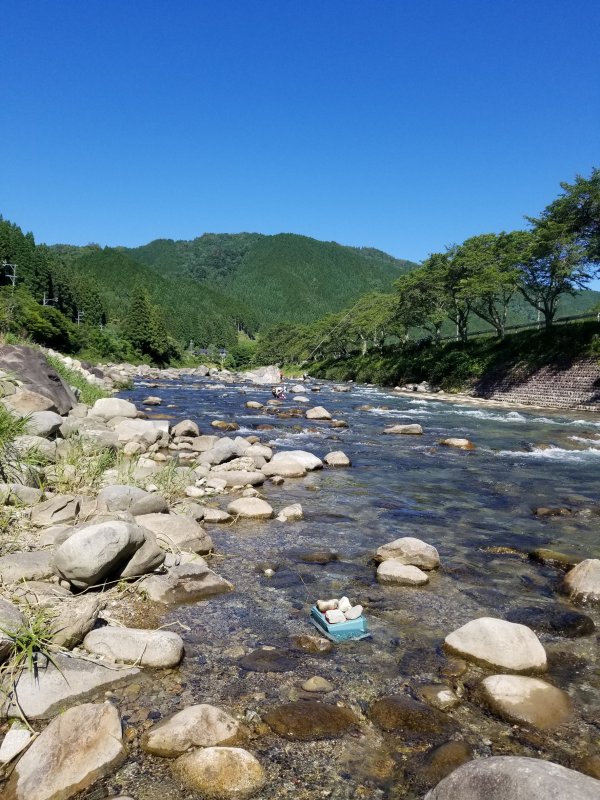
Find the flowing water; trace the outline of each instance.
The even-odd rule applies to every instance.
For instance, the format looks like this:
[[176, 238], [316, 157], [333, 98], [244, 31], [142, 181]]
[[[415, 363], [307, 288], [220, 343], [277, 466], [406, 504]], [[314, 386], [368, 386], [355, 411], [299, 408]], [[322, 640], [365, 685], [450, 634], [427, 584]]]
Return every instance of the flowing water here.
[[[186, 379], [150, 387], [142, 383], [123, 395], [139, 403], [149, 393], [161, 395], [164, 405], [147, 413], [195, 419], [206, 434], [212, 419], [237, 420], [241, 435], [255, 434], [278, 449], [305, 449], [320, 456], [341, 449], [353, 460], [351, 469], [325, 469], [276, 487], [267, 482], [261, 491], [276, 510], [300, 501], [305, 519], [286, 524], [275, 521], [209, 527], [217, 552], [210, 565], [236, 585], [233, 593], [170, 611], [163, 621], [181, 623], [187, 654], [179, 670], [150, 673], [134, 685], [113, 693], [130, 730], [131, 754], [114, 778], [84, 797], [93, 798], [121, 792], [142, 800], [196, 797], [172, 779], [168, 761], [144, 755], [134, 735], [156, 720], [192, 703], [213, 703], [244, 719], [248, 731], [245, 746], [258, 756], [270, 779], [260, 798], [421, 798], [440, 775], [429, 767], [427, 750], [449, 739], [466, 741], [476, 756], [518, 754], [551, 759], [575, 767], [581, 757], [600, 751], [600, 668], [597, 634], [574, 638], [539, 632], [550, 662], [547, 680], [569, 692], [576, 710], [572, 722], [558, 731], [546, 732], [514, 726], [488, 714], [477, 701], [476, 685], [486, 673], [473, 666], [464, 674], [442, 651], [444, 635], [480, 616], [507, 617], [525, 608], [542, 609], [542, 616], [575, 609], [558, 590], [562, 572], [527, 559], [527, 552], [543, 546], [581, 558], [600, 557], [600, 516], [584, 511], [599, 507], [600, 419], [590, 414], [524, 410], [398, 396], [373, 387], [355, 386], [350, 393], [335, 392], [327, 383], [309, 399], [349, 423], [347, 429], [245, 409], [247, 399], [267, 402], [269, 389]], [[273, 734], [261, 718], [278, 704], [307, 697], [300, 685], [312, 675], [325, 676], [336, 688], [324, 700], [350, 706], [362, 720], [359, 729], [338, 740], [311, 742], [289, 741]], [[463, 702], [447, 714], [453, 722], [452, 730], [407, 737], [382, 733], [368, 719], [369, 704], [383, 695], [407, 691], [417, 698], [423, 685], [441, 682], [456, 689]], [[308, 622], [309, 607], [317, 598], [344, 595], [363, 605], [373, 638], [338, 646], [328, 655], [308, 654], [294, 645], [294, 636], [315, 632]], [[436, 546], [443, 565], [424, 588], [384, 588], [375, 581], [374, 550], [401, 536], [416, 536]], [[245, 671], [239, 657], [263, 646], [278, 647], [291, 661], [282, 673]], [[387, 424], [417, 422], [425, 428], [422, 436], [381, 435]], [[538, 506], [566, 506], [580, 513], [540, 519], [531, 512]], [[477, 446], [473, 452], [438, 446], [440, 438], [465, 436]], [[325, 564], [305, 563], [302, 554], [326, 549], [336, 551], [338, 559]], [[581, 609], [600, 625], [598, 610]], [[281, 408], [299, 407], [292, 395]], [[266, 566], [276, 570], [272, 579], [263, 574]], [[267, 423], [273, 430], [256, 430]]]

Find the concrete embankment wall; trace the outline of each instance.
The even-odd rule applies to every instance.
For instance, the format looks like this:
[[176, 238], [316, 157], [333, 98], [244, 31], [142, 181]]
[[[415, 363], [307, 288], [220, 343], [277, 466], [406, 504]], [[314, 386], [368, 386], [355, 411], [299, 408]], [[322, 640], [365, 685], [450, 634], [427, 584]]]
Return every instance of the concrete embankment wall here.
[[515, 404], [567, 408], [589, 411], [600, 411], [600, 359], [584, 359], [574, 362], [550, 365], [535, 369], [530, 366], [516, 366], [506, 370], [499, 370], [484, 375], [475, 386], [474, 392], [475, 396], [515, 403]]

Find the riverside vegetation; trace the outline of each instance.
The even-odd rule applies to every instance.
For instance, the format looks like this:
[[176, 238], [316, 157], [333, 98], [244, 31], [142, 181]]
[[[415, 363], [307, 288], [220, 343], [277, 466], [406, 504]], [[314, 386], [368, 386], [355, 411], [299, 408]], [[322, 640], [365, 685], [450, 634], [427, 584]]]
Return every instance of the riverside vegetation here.
[[[204, 367], [162, 370], [124, 365], [89, 372], [79, 361], [53, 353], [51, 359], [106, 395], [85, 406], [36, 349], [8, 345], [0, 348], [1, 517], [0, 598], [3, 796], [11, 800], [108, 797], [139, 800], [186, 797], [337, 798], [540, 800], [552, 795], [587, 800], [600, 796], [596, 632], [600, 594], [597, 530], [600, 513], [590, 468], [600, 451], [596, 417], [529, 417], [384, 394], [374, 388], [309, 382], [295, 384], [284, 403], [270, 397], [279, 370], [270, 367], [241, 374]], [[308, 611], [317, 598], [349, 594], [364, 607], [373, 638], [335, 648], [308, 625]], [[109, 396], [112, 387], [133, 380], [127, 399]]]

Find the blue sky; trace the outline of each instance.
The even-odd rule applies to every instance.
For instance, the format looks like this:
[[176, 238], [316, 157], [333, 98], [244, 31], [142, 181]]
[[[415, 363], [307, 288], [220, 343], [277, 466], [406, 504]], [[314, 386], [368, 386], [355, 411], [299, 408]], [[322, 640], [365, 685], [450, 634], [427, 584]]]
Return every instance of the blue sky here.
[[34, 233], [37, 241], [136, 245], [158, 238], [192, 238], [206, 232], [294, 232], [353, 245], [373, 246], [415, 261], [471, 235], [523, 226], [523, 214], [536, 214], [560, 192], [559, 183], [600, 165], [600, 4], [595, 0], [338, 0], [148, 0], [6, 1], [2, 5], [2, 37], [0, 214]]

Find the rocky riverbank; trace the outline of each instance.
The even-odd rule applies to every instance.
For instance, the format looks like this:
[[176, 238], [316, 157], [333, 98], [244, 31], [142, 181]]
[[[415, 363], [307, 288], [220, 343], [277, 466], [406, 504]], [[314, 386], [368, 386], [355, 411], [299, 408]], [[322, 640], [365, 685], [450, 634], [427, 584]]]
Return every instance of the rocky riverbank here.
[[[546, 678], [549, 654], [535, 631], [523, 623], [476, 615], [466, 624], [447, 629], [438, 678], [414, 686], [396, 676], [363, 687], [363, 697], [344, 672], [325, 680], [317, 671], [333, 645], [318, 635], [302, 632], [288, 652], [259, 640], [252, 649], [213, 637], [204, 641], [206, 685], [191, 692], [181, 671], [182, 658], [198, 658], [196, 644], [206, 633], [189, 628], [181, 602], [205, 609], [205, 629], [227, 631], [228, 613], [268, 614], [275, 629], [284, 608], [271, 593], [264, 608], [254, 607], [228, 573], [228, 541], [277, 525], [290, 528], [306, 514], [295, 486], [318, 489], [310, 476], [329, 471], [338, 478], [353, 466], [342, 449], [331, 449], [321, 458], [307, 450], [282, 450], [265, 442], [272, 427], [268, 422], [240, 435], [240, 423], [226, 414], [201, 431], [193, 419], [172, 419], [159, 392], [163, 380], [201, 379], [212, 389], [243, 383], [249, 390], [278, 381], [274, 368], [243, 375], [215, 370], [162, 370], [125, 366], [92, 372], [71, 359], [67, 364], [106, 389], [127, 380], [143, 380], [149, 392], [138, 406], [124, 399], [109, 396], [85, 407], [36, 351], [0, 348], [0, 396], [14, 419], [25, 417], [25, 429], [6, 443], [3, 457], [0, 640], [4, 693], [1, 756], [6, 776], [5, 797], [17, 800], [117, 796], [111, 776], [142, 756], [169, 773], [181, 793], [169, 797], [278, 797], [277, 780], [283, 792], [315, 798], [318, 785], [308, 787], [295, 775], [296, 750], [304, 742], [337, 763], [340, 755], [362, 778], [357, 789], [328, 790], [327, 797], [403, 797], [404, 788], [394, 777], [403, 753], [417, 754], [420, 766], [413, 787], [432, 798], [490, 798], [486, 788], [492, 775], [501, 797], [556, 797], [566, 787], [572, 800], [600, 797], [598, 757], [592, 746], [581, 772], [513, 756], [470, 760], [489, 753], [489, 744], [473, 747], [458, 734], [468, 715], [467, 701], [526, 731], [526, 756], [540, 731], [567, 732], [579, 714], [570, 697]], [[385, 591], [421, 592], [444, 566], [444, 554], [421, 538], [403, 537], [381, 542], [367, 569]], [[314, 400], [319, 384], [292, 386], [290, 402], [251, 399], [240, 402], [239, 412], [321, 427], [333, 437], [349, 425]], [[563, 589], [578, 602], [600, 602], [600, 561], [588, 557], [568, 572]], [[224, 703], [207, 702], [233, 659], [248, 677]], [[256, 566], [272, 588], [285, 585], [286, 570], [255, 553]], [[337, 558], [325, 540], [321, 550], [300, 554], [307, 564], [325, 564]], [[594, 631], [594, 620], [574, 610], [569, 630]], [[236, 691], [253, 705], [269, 700], [269, 708], [239, 714]], [[293, 675], [303, 657], [317, 673], [298, 681]], [[423, 428], [413, 425], [386, 433], [423, 437]], [[445, 447], [469, 451], [467, 440], [447, 436]], [[162, 707], [170, 696], [172, 713], [161, 719], [152, 702]], [[284, 682], [273, 700], [270, 681], [279, 675]], [[380, 596], [362, 587], [374, 612]], [[216, 623], [219, 602], [229, 597], [232, 602]], [[144, 784], [135, 800], [157, 797]], [[393, 605], [385, 613], [403, 613]], [[586, 721], [586, 737], [595, 723]]]

